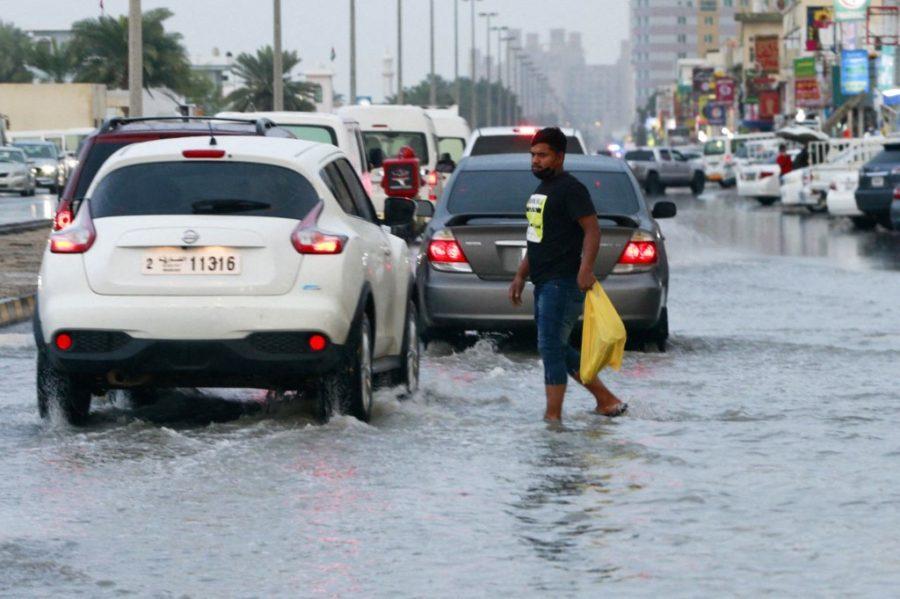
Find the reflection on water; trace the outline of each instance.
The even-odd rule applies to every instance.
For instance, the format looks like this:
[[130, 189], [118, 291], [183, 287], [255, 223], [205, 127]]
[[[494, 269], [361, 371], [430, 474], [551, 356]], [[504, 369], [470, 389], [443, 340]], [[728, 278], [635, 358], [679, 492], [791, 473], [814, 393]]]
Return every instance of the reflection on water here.
[[57, 202], [56, 195], [42, 194], [29, 198], [23, 198], [0, 194], [0, 225], [9, 224], [34, 220], [52, 219]]

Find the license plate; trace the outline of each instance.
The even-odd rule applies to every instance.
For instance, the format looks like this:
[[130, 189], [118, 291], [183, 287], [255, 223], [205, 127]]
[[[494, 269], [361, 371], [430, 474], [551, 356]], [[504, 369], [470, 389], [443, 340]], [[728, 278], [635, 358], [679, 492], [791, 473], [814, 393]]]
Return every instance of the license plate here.
[[241, 271], [241, 263], [239, 254], [228, 252], [178, 252], [168, 251], [157, 253], [145, 253], [142, 260], [142, 274], [147, 275], [239, 275]]
[[883, 187], [884, 185], [884, 177], [880, 176], [876, 176], [878, 177], [872, 177], [871, 180], [871, 186], [874, 187]]

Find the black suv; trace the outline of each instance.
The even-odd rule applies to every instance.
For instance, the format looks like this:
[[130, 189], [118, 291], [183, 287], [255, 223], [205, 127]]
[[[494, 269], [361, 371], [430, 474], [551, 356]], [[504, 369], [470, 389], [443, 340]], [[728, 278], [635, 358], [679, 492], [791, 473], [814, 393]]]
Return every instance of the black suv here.
[[54, 229], [59, 230], [71, 223], [80, 202], [100, 168], [111, 155], [121, 148], [136, 143], [169, 138], [210, 135], [221, 136], [227, 135], [260, 136], [294, 138], [292, 133], [275, 125], [271, 120], [263, 118], [257, 119], [220, 118], [214, 117], [159, 117], [125, 118], [116, 117], [106, 121], [97, 131], [83, 141], [78, 158], [78, 164], [72, 173], [59, 201], [54, 222]]
[[868, 217], [874, 221], [888, 228], [892, 228], [890, 216], [891, 205], [894, 197], [895, 191], [900, 185], [900, 138], [885, 143], [884, 150], [863, 166], [859, 175], [859, 183], [855, 196], [857, 207]]

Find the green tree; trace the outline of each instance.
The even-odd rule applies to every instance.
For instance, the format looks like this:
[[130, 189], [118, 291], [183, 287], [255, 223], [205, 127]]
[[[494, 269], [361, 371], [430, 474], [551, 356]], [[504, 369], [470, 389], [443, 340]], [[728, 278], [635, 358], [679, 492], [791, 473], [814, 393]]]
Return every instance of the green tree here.
[[[491, 85], [492, 107], [492, 118], [496, 123], [502, 115], [506, 115], [506, 121], [512, 121], [507, 113], [510, 100], [512, 99], [517, 115], [519, 111], [518, 98], [509, 90], [495, 81]], [[427, 107], [430, 100], [430, 83], [428, 77], [411, 87], [404, 88], [404, 103]], [[470, 108], [472, 88], [471, 80], [467, 78], [460, 78], [460, 97], [459, 114], [471, 124], [473, 121]], [[454, 104], [454, 83], [436, 75], [436, 98], [438, 106], [448, 106]], [[480, 80], [475, 87], [478, 101], [478, 123], [486, 123], [487, 112], [484, 100], [488, 85], [486, 81]], [[396, 96], [386, 98], [386, 103], [396, 103]]]
[[0, 21], [0, 82], [7, 83], [29, 83], [33, 81], [33, 75], [26, 66], [31, 49], [31, 41], [27, 34], [13, 25]]
[[[273, 109], [273, 73], [274, 51], [270, 45], [257, 50], [255, 55], [242, 53], [236, 58], [232, 71], [243, 82], [243, 86], [227, 96], [226, 101], [232, 110], [243, 111], [265, 111]], [[309, 83], [291, 80], [290, 72], [302, 61], [295, 51], [284, 51], [282, 61], [283, 71], [284, 109], [288, 111], [315, 111], [313, 102], [320, 87]]]
[[225, 108], [226, 104], [221, 88], [209, 77], [203, 73], [195, 72], [191, 74], [191, 78], [189, 88], [185, 93], [186, 98], [188, 103], [196, 105], [204, 115], [213, 115], [221, 111]]
[[69, 44], [58, 44], [53, 38], [49, 43], [45, 42], [39, 42], [34, 45], [29, 60], [30, 65], [45, 73], [44, 80], [59, 83], [67, 81], [68, 76], [74, 72], [76, 62], [73, 54], [70, 50]]
[[[80, 82], [101, 83], [117, 89], [128, 89], [128, 19], [124, 16], [114, 17], [102, 16], [96, 19], [87, 19], [76, 22], [73, 26], [74, 39], [71, 43], [72, 54], [82, 57], [82, 63], [77, 67], [75, 80]], [[190, 85], [190, 67], [180, 33], [165, 32], [164, 21], [173, 16], [172, 12], [164, 7], [143, 12], [142, 28], [143, 44], [143, 80], [145, 88], [166, 87], [180, 93], [187, 91]]]

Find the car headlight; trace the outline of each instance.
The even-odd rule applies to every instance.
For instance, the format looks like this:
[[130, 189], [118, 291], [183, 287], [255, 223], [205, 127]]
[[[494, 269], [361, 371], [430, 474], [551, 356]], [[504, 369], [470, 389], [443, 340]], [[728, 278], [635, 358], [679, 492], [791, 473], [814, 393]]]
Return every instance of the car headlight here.
[[53, 176], [56, 172], [56, 167], [52, 165], [44, 165], [40, 167], [41, 173], [47, 176]]

